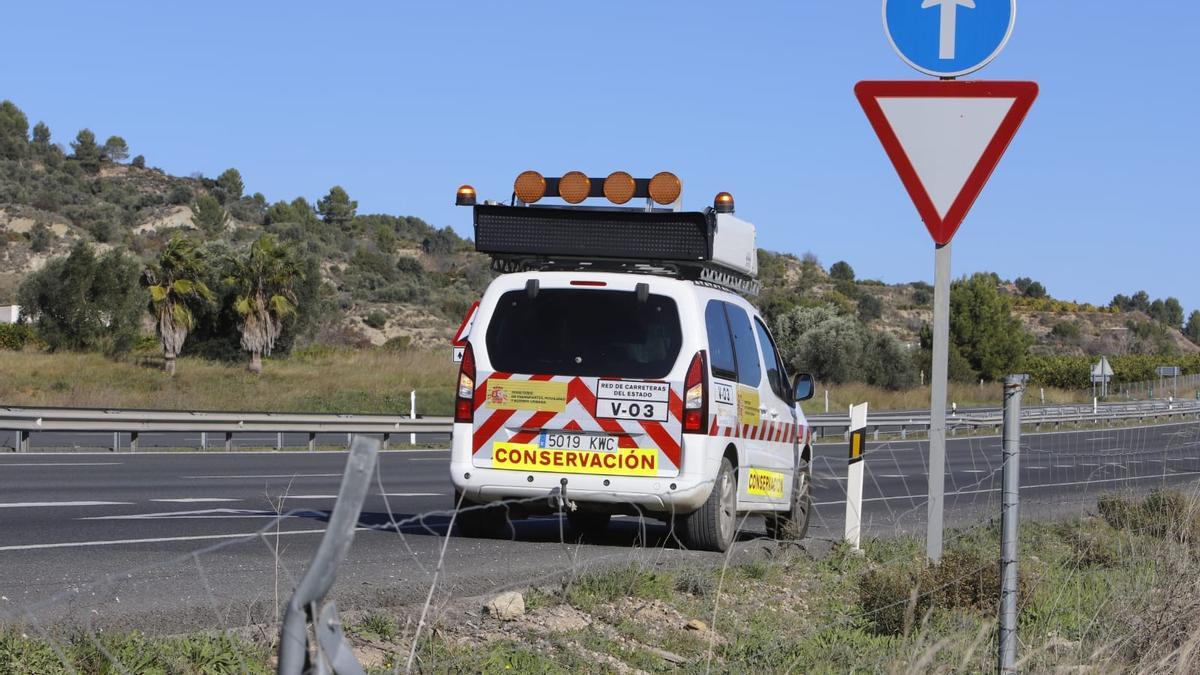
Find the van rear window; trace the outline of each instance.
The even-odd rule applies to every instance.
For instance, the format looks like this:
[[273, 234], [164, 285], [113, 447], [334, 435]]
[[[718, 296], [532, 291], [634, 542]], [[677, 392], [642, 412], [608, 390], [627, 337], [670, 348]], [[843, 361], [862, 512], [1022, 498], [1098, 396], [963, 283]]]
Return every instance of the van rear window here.
[[491, 364], [497, 371], [513, 373], [652, 379], [667, 377], [677, 359], [683, 341], [676, 303], [667, 296], [649, 295], [645, 302], [638, 302], [635, 292], [585, 289], [541, 289], [532, 300], [524, 289], [506, 292], [498, 301], [486, 332], [486, 342]]

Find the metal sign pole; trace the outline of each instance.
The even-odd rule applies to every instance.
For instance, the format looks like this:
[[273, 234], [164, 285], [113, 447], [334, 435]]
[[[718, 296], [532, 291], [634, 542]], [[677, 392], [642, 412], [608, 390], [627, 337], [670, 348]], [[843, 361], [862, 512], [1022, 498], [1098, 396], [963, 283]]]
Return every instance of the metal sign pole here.
[[926, 544], [927, 558], [936, 563], [942, 556], [943, 526], [943, 509], [948, 358], [951, 262], [951, 243], [935, 247], [935, 268], [931, 389], [928, 478], [928, 518]]

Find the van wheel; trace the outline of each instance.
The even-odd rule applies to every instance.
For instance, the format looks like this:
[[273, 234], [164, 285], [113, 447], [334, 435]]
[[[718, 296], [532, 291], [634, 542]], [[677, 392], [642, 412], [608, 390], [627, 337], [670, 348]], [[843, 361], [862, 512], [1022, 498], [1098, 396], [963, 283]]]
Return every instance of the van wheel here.
[[461, 505], [455, 516], [455, 526], [461, 536], [476, 538], [496, 538], [501, 537], [512, 538], [515, 534], [508, 516], [508, 510], [502, 506], [486, 506], [482, 503], [466, 498], [462, 498], [460, 492], [456, 491], [455, 496], [455, 506]]
[[567, 513], [567, 519], [570, 526], [576, 534], [585, 535], [598, 535], [604, 533], [607, 529], [611, 518], [611, 514], [575, 510]]
[[732, 466], [727, 457], [723, 459], [712, 490], [704, 504], [696, 511], [683, 517], [678, 526], [681, 530], [686, 544], [695, 549], [723, 552], [733, 543], [736, 525], [736, 502], [737, 482]]
[[795, 474], [791, 503], [789, 512], [770, 514], [766, 517], [767, 534], [771, 537], [778, 540], [800, 540], [806, 536], [811, 519], [811, 477], [807, 462], [803, 462]]

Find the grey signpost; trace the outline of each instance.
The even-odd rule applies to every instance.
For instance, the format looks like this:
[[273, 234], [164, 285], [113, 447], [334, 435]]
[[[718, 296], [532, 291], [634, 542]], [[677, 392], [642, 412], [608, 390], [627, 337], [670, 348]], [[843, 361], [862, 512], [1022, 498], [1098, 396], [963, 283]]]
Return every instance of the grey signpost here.
[[[1016, 14], [1016, 0], [937, 1], [883, 0], [883, 18], [886, 37], [904, 62], [937, 81], [861, 81], [854, 88], [857, 97], [935, 244], [935, 268], [928, 478], [927, 558], [940, 561], [942, 550], [951, 259], [951, 240], [1015, 135], [1038, 93], [1035, 82], [955, 81], [959, 77], [981, 69], [1001, 52], [1011, 34]], [[938, 42], [932, 50], [930, 40]]]

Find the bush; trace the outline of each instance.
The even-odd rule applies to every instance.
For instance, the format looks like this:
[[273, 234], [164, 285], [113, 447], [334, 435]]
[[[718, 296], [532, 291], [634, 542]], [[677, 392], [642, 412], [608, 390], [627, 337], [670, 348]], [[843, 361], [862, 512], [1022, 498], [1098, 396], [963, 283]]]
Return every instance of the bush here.
[[1072, 342], [1077, 341], [1080, 337], [1080, 329], [1077, 323], [1070, 321], [1060, 321], [1055, 324], [1050, 332], [1051, 336], [1059, 340]]
[[1102, 518], [1113, 528], [1173, 541], [1180, 543], [1200, 544], [1200, 510], [1194, 500], [1176, 490], [1157, 489], [1140, 501], [1129, 495], [1105, 495], [1098, 500], [1097, 507]]
[[52, 239], [52, 231], [41, 222], [37, 222], [30, 230], [30, 246], [32, 251], [37, 252], [43, 252], [48, 249]]
[[383, 329], [387, 323], [387, 315], [383, 312], [379, 310], [372, 310], [365, 316], [363, 320], [366, 325], [377, 330]]
[[852, 267], [846, 261], [837, 261], [829, 268], [829, 276], [834, 279], [840, 281], [847, 281], [852, 282], [855, 278], [855, 273]]
[[[999, 601], [1000, 571], [994, 552], [976, 548], [961, 548], [947, 551], [939, 563], [928, 566], [920, 559], [906, 559], [870, 571], [860, 578], [858, 586], [858, 600], [865, 614], [869, 616], [875, 630], [882, 635], [907, 635], [931, 610], [965, 608], [994, 611]], [[1028, 597], [1028, 582], [1023, 575], [1018, 578], [1018, 597]]]
[[34, 344], [37, 340], [37, 335], [32, 326], [22, 323], [16, 324], [0, 324], [0, 349], [19, 351], [25, 348], [26, 345]]
[[389, 339], [383, 344], [382, 348], [387, 351], [394, 352], [400, 352], [407, 351], [411, 345], [411, 336], [407, 335], [401, 335]]

